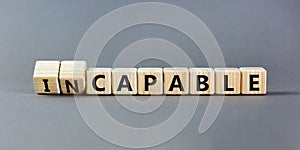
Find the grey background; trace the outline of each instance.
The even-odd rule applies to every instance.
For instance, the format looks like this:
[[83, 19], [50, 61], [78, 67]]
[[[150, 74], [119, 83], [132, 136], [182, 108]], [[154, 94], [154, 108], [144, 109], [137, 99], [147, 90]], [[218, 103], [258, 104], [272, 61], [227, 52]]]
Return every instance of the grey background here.
[[[208, 101], [208, 96], [200, 99], [198, 108], [193, 118], [186, 128], [173, 139], [151, 149], [250, 149], [290, 149], [294, 150], [299, 149], [300, 131], [300, 109], [299, 90], [300, 86], [298, 61], [300, 45], [300, 2], [296, 0], [246, 0], [215, 1], [197, 0], [175, 1], [159, 1], [177, 5], [190, 11], [203, 20], [210, 29], [219, 43], [227, 66], [264, 66], [268, 71], [268, 88], [269, 94], [265, 96], [227, 96], [218, 119], [208, 131], [202, 135], [197, 133], [198, 126]], [[86, 1], [36, 0], [21, 1], [9, 0], [0, 0], [0, 7], [0, 79], [0, 149], [124, 149], [107, 142], [95, 135], [85, 124], [82, 120], [72, 96], [41, 96], [34, 93], [32, 78], [33, 69], [35, 61], [39, 59], [51, 59], [58, 60], [73, 59], [78, 43], [87, 29], [103, 15], [119, 7], [141, 1], [127, 0]], [[150, 25], [132, 27], [122, 32], [108, 43], [97, 66], [110, 66], [120, 50], [132, 42], [142, 38], [151, 37], [160, 37], [171, 41], [177, 44], [189, 54], [195, 65], [205, 66], [206, 62], [196, 46], [188, 39], [176, 31], [165, 27]], [[138, 116], [125, 110], [110, 96], [102, 98], [112, 116], [124, 123], [135, 126], [146, 126], [164, 120], [173, 111], [177, 101], [177, 97], [169, 97], [160, 109], [149, 116]], [[140, 66], [168, 65], [162, 62], [154, 60], [140, 62]], [[186, 99], [197, 98], [188, 95]], [[148, 97], [138, 97], [143, 100]], [[154, 117], [155, 113], [159, 114]]]

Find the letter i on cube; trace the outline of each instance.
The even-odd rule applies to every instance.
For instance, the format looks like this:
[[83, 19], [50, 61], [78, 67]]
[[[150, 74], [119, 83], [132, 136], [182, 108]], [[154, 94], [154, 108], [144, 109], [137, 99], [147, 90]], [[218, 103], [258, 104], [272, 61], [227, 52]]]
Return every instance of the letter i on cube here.
[[87, 65], [85, 61], [53, 61], [47, 60], [45, 61], [36, 61], [33, 75], [34, 87], [37, 94], [76, 94], [103, 95], [115, 94], [122, 95], [134, 95], [138, 94], [143, 95], [158, 95], [162, 94], [171, 95], [187, 95], [185, 94], [200, 95], [222, 94], [229, 95], [241, 94], [250, 95], [259, 95], [267, 93], [267, 71], [261, 67], [220, 68], [191, 68], [189, 69], [184, 67], [166, 68], [97, 68], [91, 68], [87, 70]]

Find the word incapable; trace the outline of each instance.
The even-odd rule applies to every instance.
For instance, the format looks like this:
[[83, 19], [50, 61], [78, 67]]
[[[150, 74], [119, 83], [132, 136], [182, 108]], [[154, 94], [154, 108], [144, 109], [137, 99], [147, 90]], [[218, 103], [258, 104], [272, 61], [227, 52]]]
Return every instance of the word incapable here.
[[188, 94], [199, 95], [226, 94], [266, 94], [267, 72], [264, 68], [260, 67], [221, 68], [185, 68], [181, 67], [169, 68], [102, 68], [89, 68], [87, 71], [87, 65], [85, 61], [36, 61], [33, 77], [36, 94], [82, 94], [107, 95], [111, 94], [126, 95], [133, 95], [137, 94], [144, 95], [158, 95], [162, 94], [171, 95], [184, 95]]

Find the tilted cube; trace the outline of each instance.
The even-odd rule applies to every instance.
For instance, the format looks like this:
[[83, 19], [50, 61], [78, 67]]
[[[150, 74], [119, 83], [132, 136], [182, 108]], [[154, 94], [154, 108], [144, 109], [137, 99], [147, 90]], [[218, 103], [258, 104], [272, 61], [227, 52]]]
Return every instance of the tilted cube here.
[[58, 77], [59, 75], [60, 62], [58, 61], [36, 61], [35, 66], [33, 77], [35, 90], [37, 94], [60, 94], [59, 81]]
[[61, 90], [63, 94], [83, 94], [85, 91], [86, 81], [85, 83], [86, 70], [87, 66], [85, 61], [62, 61], [61, 63], [59, 77]]

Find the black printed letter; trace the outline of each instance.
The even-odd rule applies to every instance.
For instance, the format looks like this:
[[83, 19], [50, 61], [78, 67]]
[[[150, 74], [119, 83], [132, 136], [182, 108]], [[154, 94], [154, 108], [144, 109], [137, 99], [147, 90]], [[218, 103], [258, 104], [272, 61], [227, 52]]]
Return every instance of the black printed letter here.
[[92, 81], [92, 87], [97, 91], [105, 91], [105, 87], [99, 88], [96, 83], [98, 82], [96, 81], [100, 78], [101, 78], [105, 79], [105, 75], [98, 75], [94, 77]]
[[65, 80], [66, 87], [67, 93], [70, 93], [70, 87], [76, 92], [74, 93], [79, 93], [79, 89], [77, 80], [74, 80], [75, 88], [69, 80]]
[[[180, 89], [180, 91], [184, 91], [183, 87], [182, 86], [181, 79], [180, 81], [179, 75], [174, 75], [174, 76], [171, 83], [169, 90], [169, 91], [173, 91], [173, 87], [174, 89], [175, 87]], [[175, 84], [177, 80], [178, 84]]]
[[50, 90], [48, 86], [48, 79], [43, 79], [43, 82], [45, 87], [44, 92], [50, 92]]
[[228, 85], [228, 75], [224, 75], [224, 91], [234, 91], [234, 88], [229, 88]]
[[[124, 87], [128, 89], [128, 91], [132, 91], [132, 87], [131, 86], [128, 78], [127, 75], [122, 75], [119, 85], [117, 89], [117, 91], [122, 91], [120, 90]], [[123, 84], [124, 82], [125, 80], [125, 84]]]
[[[197, 91], [205, 91], [209, 89], [209, 85], [207, 84], [208, 78], [206, 75], [197, 75]], [[201, 84], [202, 84], [206, 87], [202, 88], [200, 87]], [[201, 83], [201, 79], [201, 78], [204, 79]]]
[[254, 85], [255, 84], [259, 84], [259, 81], [254, 81], [254, 78], [259, 78], [259, 75], [251, 75], [249, 76], [250, 80], [249, 78], [250, 82], [249, 80], [250, 84], [250, 91], [259, 91], [259, 88], [254, 88], [253, 84]]
[[[156, 77], [153, 75], [145, 75], [145, 91], [149, 91], [149, 87], [150, 85], [154, 85], [157, 81]], [[149, 78], [153, 79], [152, 80], [152, 82], [149, 82]]]

